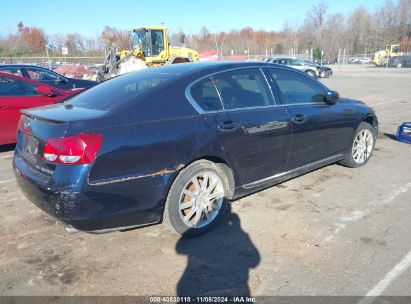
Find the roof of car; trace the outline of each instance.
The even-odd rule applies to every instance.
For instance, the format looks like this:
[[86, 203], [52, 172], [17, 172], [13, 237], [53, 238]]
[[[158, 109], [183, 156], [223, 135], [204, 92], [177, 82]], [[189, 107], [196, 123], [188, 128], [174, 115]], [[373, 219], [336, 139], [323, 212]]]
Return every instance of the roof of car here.
[[281, 65], [271, 63], [261, 62], [198, 62], [194, 63], [189, 63], [168, 65], [160, 67], [153, 69], [146, 69], [147, 73], [153, 72], [154, 73], [160, 73], [180, 75], [184, 75], [198, 73], [202, 72], [209, 73], [217, 72], [221, 70], [240, 68], [247, 67], [265, 67], [269, 66], [274, 67], [288, 68]]

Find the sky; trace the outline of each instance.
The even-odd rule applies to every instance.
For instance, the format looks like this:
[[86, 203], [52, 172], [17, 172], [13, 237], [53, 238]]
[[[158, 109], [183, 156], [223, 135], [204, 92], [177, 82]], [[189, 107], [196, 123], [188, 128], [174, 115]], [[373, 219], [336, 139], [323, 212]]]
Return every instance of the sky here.
[[297, 26], [302, 23], [306, 13], [312, 6], [321, 2], [328, 5], [328, 13], [334, 13], [339, 12], [345, 14], [351, 12], [360, 5], [364, 6], [367, 10], [372, 11], [383, 4], [385, 0], [306, 0], [302, 1], [292, 0], [200, 0], [175, 0], [171, 1], [155, 0], [119, 0], [115, 1], [99, 0], [17, 0], [4, 2], [0, 10], [0, 34], [16, 33], [18, 21], [22, 21], [25, 26], [35, 26], [43, 29], [49, 34], [78, 32], [90, 38], [100, 34], [105, 25], [123, 29], [129, 29], [141, 25], [160, 25], [163, 21], [172, 33], [181, 30], [188, 34], [197, 34], [202, 26], [206, 26], [211, 32], [226, 31], [233, 29], [239, 29], [249, 26], [256, 30], [281, 30], [286, 22], [293, 26]]

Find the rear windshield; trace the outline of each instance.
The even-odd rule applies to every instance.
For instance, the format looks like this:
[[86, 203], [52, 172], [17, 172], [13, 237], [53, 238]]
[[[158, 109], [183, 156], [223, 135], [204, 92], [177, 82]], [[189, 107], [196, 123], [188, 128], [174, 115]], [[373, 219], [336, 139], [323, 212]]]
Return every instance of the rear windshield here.
[[140, 71], [138, 72], [130, 73], [101, 83], [69, 99], [65, 104], [69, 104], [78, 107], [107, 111], [114, 110], [124, 105], [138, 101], [138, 95], [151, 89], [166, 81], [176, 77], [176, 74], [156, 73], [149, 71]]

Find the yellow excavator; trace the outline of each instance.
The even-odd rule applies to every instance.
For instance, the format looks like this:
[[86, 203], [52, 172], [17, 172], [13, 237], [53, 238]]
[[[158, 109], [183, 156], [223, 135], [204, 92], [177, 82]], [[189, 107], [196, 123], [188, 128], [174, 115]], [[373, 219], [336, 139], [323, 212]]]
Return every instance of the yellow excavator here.
[[372, 61], [372, 63], [376, 65], [377, 66], [385, 66], [390, 58], [403, 55], [403, 54], [400, 50], [400, 45], [398, 44], [395, 44], [391, 45], [386, 45], [386, 46], [385, 50], [381, 50], [374, 53], [374, 57]]
[[101, 68], [97, 73], [97, 80], [102, 81], [132, 71], [142, 69], [148, 67], [154, 67], [167, 64], [171, 64], [191, 62], [195, 62], [199, 61], [199, 55], [197, 51], [189, 48], [170, 45], [168, 35], [168, 28], [164, 26], [141, 26], [133, 29], [133, 49], [118, 51], [116, 46], [112, 46]]

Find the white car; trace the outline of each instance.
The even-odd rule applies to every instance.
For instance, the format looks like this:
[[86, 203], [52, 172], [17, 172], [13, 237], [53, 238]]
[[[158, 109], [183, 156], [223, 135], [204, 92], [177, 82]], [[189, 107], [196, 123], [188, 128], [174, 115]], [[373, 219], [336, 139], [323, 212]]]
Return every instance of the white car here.
[[361, 57], [360, 59], [359, 57], [358, 63], [363, 64], [370, 64], [371, 62], [371, 58], [365, 57]]

